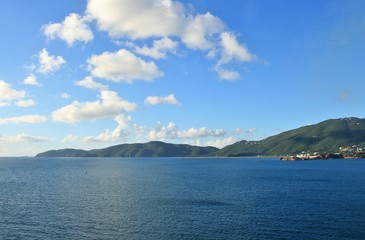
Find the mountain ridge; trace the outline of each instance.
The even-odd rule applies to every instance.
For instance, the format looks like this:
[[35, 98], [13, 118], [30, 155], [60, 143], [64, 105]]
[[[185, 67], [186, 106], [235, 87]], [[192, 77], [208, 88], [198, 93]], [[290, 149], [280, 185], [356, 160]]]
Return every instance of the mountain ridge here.
[[36, 157], [194, 157], [210, 155], [220, 149], [217, 148], [208, 146], [208, 147], [193, 146], [185, 144], [177, 144], [167, 143], [159, 141], [153, 141], [145, 143], [134, 143], [122, 144], [111, 146], [106, 148], [89, 150], [69, 149], [52, 150], [37, 154]]
[[316, 124], [309, 125], [286, 131], [259, 141], [247, 141], [243, 140], [223, 148], [216, 152], [216, 155], [221, 156], [256, 156], [254, 155], [273, 156], [290, 155], [300, 153], [304, 151], [309, 152], [334, 153], [339, 151], [339, 148], [348, 146], [357, 145], [365, 146], [365, 119], [350, 117], [348, 118], [332, 119], [326, 120]]
[[221, 149], [213, 147], [206, 147], [194, 146], [186, 144], [175, 144], [158, 141], [153, 141], [145, 143], [140, 143], [120, 144], [101, 149], [86, 150], [76, 149], [69, 149], [52, 150], [37, 154], [36, 157], [203, 157], [208, 156], [231, 157], [256, 156], [279, 156], [297, 154], [304, 151], [309, 152], [332, 153], [338, 152], [340, 147], [345, 147], [354, 145], [365, 146], [365, 119], [353, 117], [348, 118], [330, 119], [314, 124], [301, 127], [283, 132], [258, 141], [252, 141], [242, 140]]

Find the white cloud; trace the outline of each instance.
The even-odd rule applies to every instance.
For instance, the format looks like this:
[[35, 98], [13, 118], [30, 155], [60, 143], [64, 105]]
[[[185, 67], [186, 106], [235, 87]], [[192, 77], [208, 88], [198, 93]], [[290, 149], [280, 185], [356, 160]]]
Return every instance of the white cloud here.
[[30, 74], [27, 78], [24, 79], [23, 84], [36, 86], [40, 86], [39, 87], [43, 85], [41, 84], [37, 81], [37, 80], [36, 76], [34, 74]]
[[233, 144], [239, 140], [231, 136], [230, 137], [224, 138], [220, 138], [212, 140], [209, 140], [205, 142], [203, 146], [211, 146], [219, 148], [222, 148], [229, 145]]
[[71, 13], [70, 15], [66, 17], [62, 23], [50, 23], [42, 27], [43, 32], [45, 36], [49, 39], [54, 39], [58, 38], [67, 42], [68, 45], [71, 46], [77, 41], [84, 42], [86, 43], [93, 40], [93, 34], [91, 30], [87, 24], [90, 20], [86, 17], [83, 17], [75, 13]]
[[[131, 49], [136, 53], [156, 59], [164, 59], [169, 51], [175, 53], [180, 42], [190, 49], [207, 51], [207, 57], [217, 60], [214, 68], [222, 80], [235, 80], [241, 77], [237, 70], [228, 70], [222, 67], [232, 61], [245, 62], [255, 61], [256, 56], [250, 52], [246, 46], [238, 41], [236, 35], [228, 31], [223, 21], [209, 12], [201, 14], [196, 14], [179, 1], [167, 0], [88, 0], [85, 18], [73, 13], [67, 17], [63, 23], [49, 24], [44, 29], [46, 35], [50, 38], [59, 37], [61, 30], [66, 27], [66, 19], [73, 19], [74, 26], [81, 26], [85, 31], [90, 30], [86, 24], [94, 20], [99, 30], [107, 32], [117, 45], [121, 44]], [[91, 72], [94, 77], [104, 78], [116, 82], [131, 82], [138, 80], [150, 81], [164, 75], [158, 69], [154, 62], [146, 62], [126, 50], [121, 50], [115, 54], [107, 52], [98, 56], [92, 56], [88, 61]], [[146, 40], [154, 39], [151, 46], [144, 45], [140, 47], [130, 40]], [[73, 41], [69, 41], [69, 45], [73, 45]], [[75, 27], [71, 30], [78, 29]]]
[[15, 102], [16, 100], [15, 105], [21, 107], [29, 107], [34, 105], [36, 103], [31, 99], [27, 100], [23, 100], [23, 99], [26, 95], [26, 91], [20, 91], [13, 89], [11, 85], [2, 80], [0, 80], [0, 107], [10, 106], [14, 100]]
[[182, 139], [189, 138], [199, 138], [211, 136], [216, 136], [214, 137], [225, 135], [226, 133], [225, 131], [221, 129], [215, 130], [209, 130], [208, 128], [204, 127], [200, 128], [191, 128], [187, 130], [182, 131], [178, 131], [177, 134], [178, 138], [184, 138]]
[[174, 123], [171, 122], [166, 126], [161, 125], [161, 123], [157, 123], [155, 127], [151, 130], [150, 130], [148, 134], [148, 138], [151, 140], [155, 140], [176, 139], [191, 139], [196, 138], [213, 137], [217, 137], [225, 135], [226, 133], [225, 131], [221, 129], [215, 130], [211, 130], [205, 127], [199, 128], [191, 128], [187, 130], [184, 130], [180, 131]]
[[229, 70], [221, 68], [217, 68], [216, 71], [218, 72], [219, 76], [220, 79], [225, 80], [236, 80], [240, 78], [240, 73], [236, 71], [232, 70]]
[[39, 65], [37, 69], [37, 72], [44, 74], [59, 70], [66, 62], [61, 56], [55, 56], [49, 55], [49, 54], [45, 48], [43, 48], [39, 53], [38, 57], [39, 63]]
[[150, 96], [145, 99], [145, 104], [151, 105], [162, 104], [179, 104], [179, 101], [176, 99], [174, 94], [171, 94], [165, 97], [151, 96]]
[[25, 97], [26, 93], [25, 91], [18, 91], [13, 89], [9, 84], [2, 80], [0, 80], [0, 101], [9, 101], [14, 100], [21, 99]]
[[173, 138], [176, 136], [177, 128], [175, 124], [171, 122], [166, 126], [164, 126], [159, 122], [158, 122], [153, 129], [149, 131], [147, 136], [149, 140], [164, 140], [168, 138]]
[[76, 141], [78, 138], [79, 137], [72, 134], [70, 134], [66, 136], [62, 141], [62, 143], [67, 143]]
[[0, 142], [13, 143], [28, 143], [45, 142], [52, 141], [53, 139], [47, 137], [37, 136], [33, 136], [26, 134], [20, 134], [16, 135], [0, 135]]
[[115, 129], [111, 131], [108, 129], [103, 133], [99, 134], [99, 135], [95, 137], [91, 136], [86, 137], [81, 141], [90, 143], [91, 142], [114, 142], [122, 139], [127, 137], [128, 133], [125, 132], [128, 128], [130, 125], [132, 120], [130, 116], [126, 117], [122, 114], [121, 114], [114, 118], [114, 119], [118, 124], [116, 128]]
[[154, 62], [147, 62], [131, 53], [129, 50], [122, 49], [117, 52], [112, 53], [110, 52], [105, 52], [100, 55], [94, 55], [87, 61], [92, 74], [95, 77], [102, 78], [116, 82], [125, 82], [130, 83], [136, 80], [140, 80], [151, 81], [156, 78], [162, 77], [163, 73], [159, 71], [157, 67]]
[[228, 32], [225, 32], [221, 33], [221, 42], [220, 42], [222, 49], [222, 55], [220, 60], [219, 61], [218, 65], [222, 65], [234, 60], [241, 62], [250, 62], [255, 60], [256, 56], [250, 53], [247, 47], [243, 45], [238, 42], [236, 36], [232, 33]]
[[198, 15], [194, 18], [190, 17], [187, 21], [187, 25], [182, 34], [182, 40], [189, 48], [206, 50], [215, 47], [214, 39], [212, 39], [213, 35], [219, 33], [223, 31], [225, 27], [223, 22], [219, 18], [214, 16], [209, 12], [205, 14]]
[[135, 49], [136, 53], [153, 58], [157, 59], [166, 58], [166, 53], [169, 52], [176, 52], [176, 48], [178, 47], [178, 42], [171, 39], [167, 37], [161, 38], [163, 39], [153, 41], [153, 46], [149, 49], [146, 45], [142, 47], [135, 47]]
[[[218, 73], [220, 79], [225, 80], [236, 80], [240, 78], [240, 74], [238, 71], [224, 68], [224, 65], [229, 63], [233, 61], [242, 62], [251, 62], [256, 60], [257, 58], [256, 56], [249, 52], [248, 48], [237, 41], [237, 36], [230, 32], [222, 32], [220, 35], [221, 40], [220, 43], [220, 58], [213, 69]], [[216, 54], [215, 49], [207, 54], [209, 56], [215, 56]]]
[[85, 77], [83, 80], [77, 81], [75, 83], [76, 86], [80, 86], [91, 89], [103, 90], [107, 90], [108, 88], [108, 86], [100, 83], [95, 82], [92, 77], [88, 76], [89, 77]]
[[28, 100], [20, 100], [16, 102], [15, 103], [16, 106], [21, 107], [30, 107], [35, 105], [36, 103], [32, 100], [34, 99], [30, 99]]
[[103, 118], [114, 117], [123, 112], [128, 111], [132, 111], [136, 109], [137, 105], [133, 103], [126, 101], [120, 98], [116, 92], [112, 91], [102, 90], [100, 93], [99, 100], [92, 102], [83, 102], [75, 101], [68, 105], [56, 110], [52, 114], [53, 121], [71, 123], [79, 122], [85, 120], [93, 120]]
[[95, 19], [100, 30], [108, 32], [110, 36], [114, 38], [123, 37], [128, 37], [132, 39], [143, 39], [161, 37], [168, 37], [175, 36], [181, 38], [188, 48], [207, 50], [215, 45], [213, 35], [221, 33], [225, 28], [224, 23], [217, 17], [208, 12], [204, 14], [199, 14], [195, 16], [183, 4], [178, 1], [166, 0], [135, 0], [131, 1], [127, 0], [88, 0], [87, 12], [91, 17]]
[[22, 116], [7, 118], [0, 118], [0, 124], [16, 124], [21, 123], [34, 124], [43, 123], [47, 121], [47, 117], [39, 115], [26, 115]]
[[133, 39], [155, 37], [178, 35], [184, 25], [185, 11], [186, 11], [183, 5], [177, 1], [167, 0], [132, 0], [89, 0], [87, 6], [87, 13], [97, 21], [98, 28], [109, 33], [110, 36], [115, 37], [129, 37]]

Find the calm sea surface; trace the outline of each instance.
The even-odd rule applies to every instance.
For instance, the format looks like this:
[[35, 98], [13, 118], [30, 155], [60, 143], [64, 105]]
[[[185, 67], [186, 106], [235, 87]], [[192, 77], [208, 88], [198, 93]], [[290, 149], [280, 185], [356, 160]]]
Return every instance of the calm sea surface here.
[[153, 158], [109, 159], [77, 158], [56, 159], [48, 158], [0, 158], [0, 239], [307, 239], [365, 239], [365, 159], [347, 160], [302, 161], [290, 162], [273, 159], [209, 159]]

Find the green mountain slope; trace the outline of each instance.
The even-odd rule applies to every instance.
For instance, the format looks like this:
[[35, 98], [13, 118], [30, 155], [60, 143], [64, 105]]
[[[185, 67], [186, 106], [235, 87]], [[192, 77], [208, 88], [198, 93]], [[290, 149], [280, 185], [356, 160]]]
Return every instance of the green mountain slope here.
[[172, 144], [156, 141], [145, 143], [124, 144], [113, 146], [106, 148], [87, 151], [82, 150], [70, 149], [53, 150], [42, 153], [36, 155], [36, 157], [195, 157], [200, 156], [211, 155], [219, 149], [212, 147], [202, 147], [194, 146], [183, 144]]
[[303, 151], [330, 153], [338, 152], [340, 147], [350, 146], [354, 145], [365, 146], [365, 119], [353, 118], [342, 118], [340, 119], [333, 119], [324, 121], [314, 125], [305, 126], [300, 128], [284, 132], [260, 141], [241, 141], [226, 147], [216, 152], [216, 156], [239, 156], [276, 155], [289, 155], [299, 153]]
[[302, 127], [275, 135], [259, 141], [246, 141], [244, 140], [220, 149], [212, 147], [201, 147], [182, 144], [173, 144], [155, 141], [146, 143], [124, 144], [114, 146], [102, 149], [98, 149], [87, 151], [83, 150], [69, 149], [53, 150], [38, 154], [37, 157], [188, 157], [211, 156], [276, 156], [297, 154], [303, 151], [326, 153], [335, 153], [339, 151], [339, 147], [345, 147], [355, 145], [365, 147], [365, 119], [353, 118], [341, 118], [328, 120], [312, 125]]

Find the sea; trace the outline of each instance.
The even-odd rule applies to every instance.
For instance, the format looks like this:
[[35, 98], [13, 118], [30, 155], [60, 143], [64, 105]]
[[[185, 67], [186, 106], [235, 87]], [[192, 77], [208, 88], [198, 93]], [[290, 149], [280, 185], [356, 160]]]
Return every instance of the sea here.
[[273, 158], [0, 158], [0, 239], [153, 239], [306, 239], [365, 239], [365, 159], [350, 159], [303, 161], [283, 161]]

